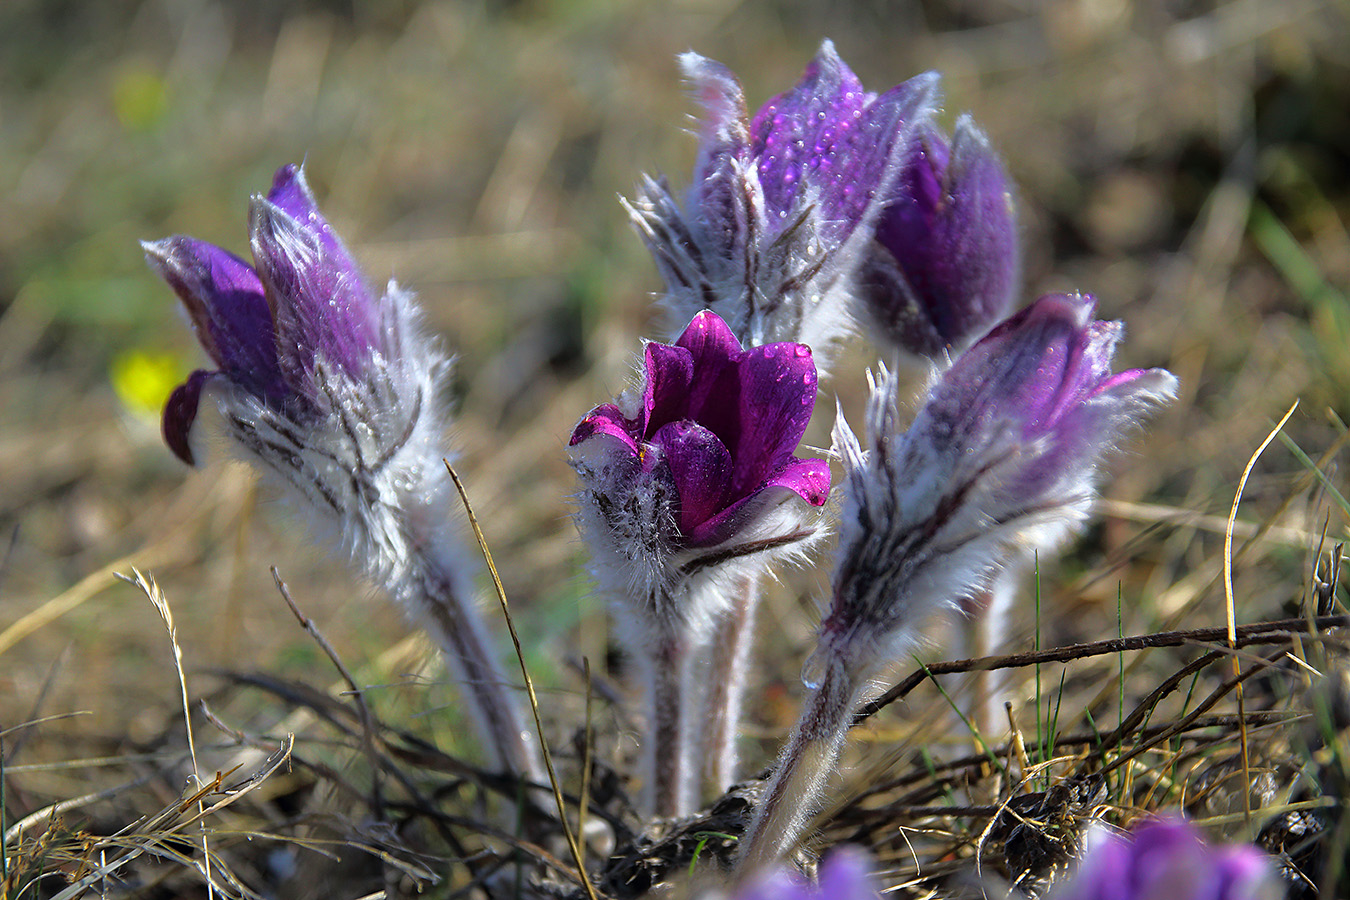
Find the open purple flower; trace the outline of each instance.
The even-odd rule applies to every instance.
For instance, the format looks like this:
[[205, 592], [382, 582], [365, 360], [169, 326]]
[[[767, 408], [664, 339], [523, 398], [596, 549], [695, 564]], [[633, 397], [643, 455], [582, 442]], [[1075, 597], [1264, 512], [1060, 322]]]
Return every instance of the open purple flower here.
[[[743, 350], [724, 322], [712, 312], [698, 313], [674, 346], [649, 342], [645, 351], [645, 378], [639, 407], [627, 414], [617, 404], [600, 405], [579, 422], [569, 442], [581, 460], [600, 455], [607, 459], [611, 477], [623, 482], [652, 481], [669, 485], [664, 507], [648, 511], [653, 531], [644, 537], [677, 549], [709, 548], [731, 541], [759, 513], [794, 496], [820, 507], [829, 495], [829, 469], [822, 459], [797, 459], [793, 454], [814, 411], [816, 375], [810, 349], [800, 344], [780, 343]], [[595, 484], [591, 490], [606, 490], [607, 485]], [[617, 502], [620, 490], [608, 502]]]
[[876, 243], [858, 274], [858, 291], [865, 313], [885, 343], [914, 355], [936, 358], [947, 349], [961, 350], [1007, 313], [1016, 292], [1020, 268], [1015, 209], [1007, 174], [982, 133], [968, 116], [960, 117], [951, 141], [930, 123], [923, 124], [911, 145], [903, 169], [876, 224]]
[[1270, 859], [1253, 845], [1208, 846], [1196, 828], [1180, 817], [1146, 821], [1127, 836], [1097, 827], [1088, 832], [1078, 867], [1050, 891], [1051, 900], [1274, 900], [1285, 895]]
[[570, 459], [581, 480], [578, 523], [592, 553], [596, 578], [610, 598], [623, 637], [648, 681], [650, 732], [643, 765], [646, 811], [669, 816], [685, 815], [695, 802], [701, 767], [696, 757], [706, 714], [700, 704], [708, 689], [705, 655], [714, 626], [735, 600], [731, 586], [757, 576], [773, 559], [800, 553], [821, 535], [819, 509], [828, 499], [830, 474], [825, 461], [793, 456], [814, 408], [817, 380], [810, 348], [791, 342], [743, 349], [725, 323], [712, 311], [699, 312], [674, 345], [647, 344], [641, 385], [612, 403], [596, 407], [579, 422], [570, 439]]
[[683, 210], [663, 183], [647, 179], [630, 211], [666, 282], [665, 304], [673, 321], [683, 322], [700, 309], [716, 310], [747, 345], [787, 340], [807, 343], [821, 354], [850, 327], [849, 282], [873, 241], [873, 226], [896, 181], [917, 129], [933, 114], [937, 75], [920, 75], [878, 96], [867, 91], [826, 40], [796, 86], [771, 100], [749, 120], [741, 87], [729, 69], [691, 52], [681, 56], [681, 66], [707, 111], [694, 176]]

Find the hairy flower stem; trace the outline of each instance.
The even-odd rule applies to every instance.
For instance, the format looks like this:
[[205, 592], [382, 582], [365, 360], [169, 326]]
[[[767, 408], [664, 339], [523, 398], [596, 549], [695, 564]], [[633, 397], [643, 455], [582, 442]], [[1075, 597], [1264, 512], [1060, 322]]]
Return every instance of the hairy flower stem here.
[[647, 673], [647, 699], [649, 707], [648, 740], [643, 752], [643, 810], [649, 815], [670, 818], [687, 815], [691, 809], [694, 792], [692, 745], [686, 732], [698, 723], [692, 722], [685, 696], [686, 674], [689, 657], [687, 640], [672, 628], [662, 628]]
[[464, 599], [447, 578], [433, 576], [423, 580], [424, 613], [428, 628], [442, 649], [448, 667], [458, 685], [492, 766], [527, 778], [537, 783], [546, 783], [548, 779], [535, 737], [523, 721], [517, 697], [492, 651], [483, 620], [471, 600]]
[[740, 881], [771, 865], [797, 841], [835, 767], [854, 712], [862, 698], [863, 689], [842, 661], [835, 658], [815, 657], [807, 663], [808, 677], [815, 682], [815, 686], [779, 759], [772, 778], [763, 793], [754, 819], [741, 840], [734, 876]]
[[752, 572], [741, 579], [736, 587], [732, 605], [717, 623], [705, 682], [707, 694], [702, 709], [707, 729], [705, 743], [705, 775], [715, 791], [722, 792], [737, 780], [738, 757], [736, 744], [754, 641], [754, 623], [760, 596], [759, 586], [760, 572]]

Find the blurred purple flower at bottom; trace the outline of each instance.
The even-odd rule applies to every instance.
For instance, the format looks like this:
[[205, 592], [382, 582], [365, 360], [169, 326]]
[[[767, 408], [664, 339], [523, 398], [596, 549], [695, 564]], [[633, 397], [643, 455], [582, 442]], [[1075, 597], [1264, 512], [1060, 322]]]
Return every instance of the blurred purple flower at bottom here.
[[735, 894], [730, 900], [877, 900], [880, 896], [872, 874], [868, 854], [854, 847], [842, 846], [832, 851], [819, 867], [817, 884], [813, 886], [796, 877], [784, 868], [778, 868], [766, 876], [756, 880]]
[[1099, 826], [1088, 832], [1078, 868], [1052, 889], [1049, 900], [1275, 900], [1285, 894], [1271, 860], [1253, 845], [1208, 846], [1194, 826], [1180, 818], [1163, 818], [1145, 822], [1128, 835], [1116, 833]]

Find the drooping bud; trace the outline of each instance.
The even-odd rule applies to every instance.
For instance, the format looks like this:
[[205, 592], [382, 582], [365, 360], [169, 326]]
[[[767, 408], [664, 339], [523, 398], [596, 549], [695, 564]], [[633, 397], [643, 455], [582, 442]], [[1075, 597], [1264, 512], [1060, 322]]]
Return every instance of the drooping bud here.
[[301, 169], [292, 165], [278, 169], [268, 196], [252, 198], [250, 227], [254, 266], [218, 247], [181, 235], [143, 244], [148, 263], [170, 284], [186, 308], [201, 344], [219, 368], [195, 372], [172, 393], [163, 413], [164, 438], [172, 451], [190, 465], [198, 462], [204, 398], [213, 401], [228, 446], [299, 499], [317, 532], [349, 556], [439, 642], [460, 685], [493, 765], [539, 779], [544, 771], [474, 603], [475, 558], [465, 552], [451, 512], [455, 508], [444, 463], [444, 412], [436, 399], [450, 361], [420, 332], [413, 298], [391, 282], [383, 296], [370, 290], [359, 268], [318, 208]]
[[876, 243], [858, 274], [858, 292], [866, 319], [875, 324], [874, 342], [916, 356], [938, 359], [945, 351], [961, 351], [1007, 313], [1017, 292], [1020, 264], [1015, 207], [1008, 176], [984, 135], [967, 115], [959, 118], [951, 143], [932, 123], [926, 123], [912, 143], [901, 174], [876, 224]]
[[1113, 375], [1110, 368], [1121, 325], [1093, 320], [1094, 301], [1082, 296], [1045, 296], [993, 329], [934, 380], [924, 405], [907, 431], [898, 427], [898, 378], [885, 370], [873, 382], [866, 418], [867, 450], [838, 416], [834, 442], [844, 462], [846, 478], [832, 600], [819, 629], [817, 647], [802, 671], [811, 692], [743, 842], [738, 867], [743, 875], [766, 868], [797, 840], [838, 758], [852, 716], [885, 666], [912, 650], [919, 625], [986, 589], [1000, 572], [1019, 565], [1023, 556], [1054, 547], [1085, 519], [1095, 493], [1096, 466], [1124, 429], [1175, 393], [1176, 378], [1162, 369], [1132, 370]]

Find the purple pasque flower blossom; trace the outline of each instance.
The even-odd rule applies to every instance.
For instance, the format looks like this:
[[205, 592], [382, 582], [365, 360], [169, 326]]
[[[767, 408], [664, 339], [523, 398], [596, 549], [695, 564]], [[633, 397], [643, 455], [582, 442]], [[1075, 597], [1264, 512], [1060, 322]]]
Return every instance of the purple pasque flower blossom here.
[[1097, 465], [1124, 429], [1175, 394], [1176, 378], [1160, 368], [1111, 374], [1112, 357], [1123, 330], [1119, 323], [1093, 320], [1094, 301], [1081, 295], [1050, 295], [1010, 317], [958, 357], [952, 367], [934, 379], [924, 405], [907, 431], [898, 428], [898, 379], [884, 369], [873, 379], [865, 426], [870, 447], [865, 451], [841, 415], [836, 420], [835, 443], [844, 461], [846, 478], [831, 603], [819, 628], [817, 648], [803, 668], [803, 679], [811, 693], [742, 845], [740, 867], [747, 872], [768, 866], [796, 840], [838, 756], [853, 713], [886, 666], [913, 649], [918, 628], [932, 617], [993, 586], [995, 578], [1030, 555], [1052, 549], [1085, 520], [1094, 497]]
[[612, 403], [594, 408], [576, 427], [570, 441], [570, 459], [581, 480], [577, 521], [592, 553], [597, 582], [610, 597], [620, 633], [647, 681], [648, 732], [642, 765], [645, 812], [676, 817], [690, 812], [698, 792], [705, 695], [711, 673], [707, 658], [713, 629], [735, 601], [736, 586], [756, 577], [775, 559], [802, 553], [822, 534], [820, 510], [830, 494], [826, 461], [793, 456], [814, 408], [817, 378], [810, 348], [790, 342], [743, 349], [728, 327], [714, 312], [698, 313], [674, 345], [646, 345], [642, 382]]
[[202, 392], [209, 385], [238, 399], [250, 398], [265, 407], [302, 418], [319, 415], [331, 380], [360, 381], [376, 354], [387, 355], [386, 339], [399, 339], [381, 330], [402, 300], [395, 296], [376, 300], [355, 263], [319, 211], [300, 168], [290, 164], [278, 170], [267, 197], [255, 197], [251, 209], [251, 239], [257, 268], [218, 246], [181, 235], [143, 244], [149, 264], [169, 283], [184, 304], [199, 339], [219, 369], [195, 371], [174, 393], [166, 406], [163, 427], [167, 445], [188, 464], [196, 464], [192, 436]]
[[821, 627], [821, 647], [867, 670], [908, 651], [914, 628], [931, 613], [988, 585], [996, 571], [1055, 547], [1086, 519], [1094, 497], [1098, 463], [1128, 427], [1175, 395], [1176, 378], [1161, 368], [1111, 373], [1111, 362], [1124, 329], [1120, 323], [1093, 320], [1095, 301], [1083, 295], [1047, 295], [1007, 319], [965, 352], [932, 383], [926, 402], [907, 431], [896, 427], [896, 379], [885, 371], [874, 383], [866, 421], [871, 447], [866, 453], [841, 418], [835, 437], [845, 461], [847, 480], [832, 605]]
[[[436, 398], [450, 362], [420, 331], [413, 298], [391, 282], [383, 296], [371, 291], [353, 258], [320, 212], [299, 166], [280, 168], [267, 195], [253, 197], [249, 219], [254, 266], [216, 246], [182, 235], [143, 244], [148, 262], [180, 296], [201, 343], [218, 368], [196, 371], [169, 397], [162, 422], [167, 445], [189, 465], [200, 459], [205, 430], [220, 431], [235, 454], [269, 474], [304, 507], [317, 531], [331, 538], [440, 643], [494, 765], [539, 779], [544, 771], [474, 602], [475, 558], [465, 552], [451, 512], [457, 507], [444, 464], [444, 413]], [[202, 428], [200, 412], [206, 398], [219, 412], [214, 429]]]
[[1271, 860], [1254, 845], [1209, 846], [1195, 827], [1178, 816], [1145, 821], [1126, 836], [1098, 825], [1087, 832], [1078, 866], [1054, 885], [1049, 894], [1050, 900], [1276, 900], [1285, 894]]
[[951, 141], [929, 121], [922, 124], [913, 138], [901, 172], [876, 223], [876, 242], [856, 277], [863, 318], [874, 325], [874, 340], [912, 355], [937, 359], [945, 350], [961, 350], [1007, 314], [1015, 295], [1020, 271], [1020, 253], [1011, 185], [1005, 170], [984, 135], [969, 116], [960, 117]]
[[[707, 311], [697, 314], [674, 345], [650, 343], [645, 347], [642, 392], [595, 408], [579, 422], [570, 440], [574, 464], [586, 485], [586, 501], [624, 545], [624, 554], [680, 556], [685, 562], [703, 556], [721, 558], [758, 552], [776, 540], [755, 527], [768, 511], [799, 498], [814, 507], [823, 505], [829, 494], [829, 471], [824, 459], [798, 459], [793, 455], [814, 409], [817, 381], [811, 350], [801, 344], [777, 343], [745, 350], [718, 315]], [[786, 542], [802, 539], [795, 530], [776, 539]]]
[[934, 111], [938, 77], [932, 73], [918, 76], [880, 95], [869, 93], [826, 40], [796, 86], [776, 97], [749, 119], [741, 86], [726, 67], [690, 52], [680, 57], [681, 67], [706, 110], [692, 184], [682, 209], [664, 182], [646, 179], [629, 211], [655, 259], [668, 289], [662, 299], [672, 322], [684, 322], [701, 308], [716, 311], [747, 346], [785, 340], [806, 343], [822, 355], [852, 327], [851, 279], [873, 244], [873, 226], [897, 179], [913, 137]]

